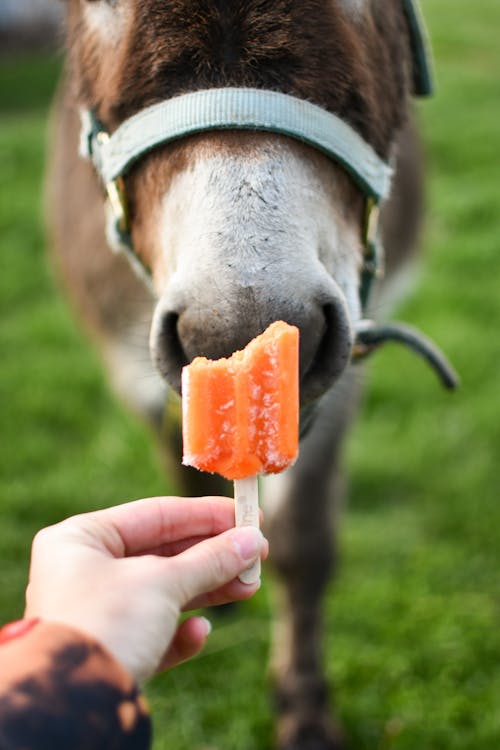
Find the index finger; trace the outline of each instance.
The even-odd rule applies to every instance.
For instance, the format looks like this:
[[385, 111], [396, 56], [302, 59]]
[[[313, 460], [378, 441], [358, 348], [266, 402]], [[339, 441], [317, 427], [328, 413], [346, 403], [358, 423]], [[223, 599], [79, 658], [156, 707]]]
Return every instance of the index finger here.
[[[123, 549], [119, 551], [120, 556], [127, 556], [149, 552], [170, 542], [175, 542], [188, 538], [214, 536], [234, 526], [235, 521], [234, 510], [234, 500], [230, 498], [214, 497], [188, 498], [171, 496], [150, 498], [134, 501], [91, 513], [88, 517], [101, 526], [111, 530], [118, 534], [123, 544]], [[110, 540], [102, 535], [102, 540], [105, 544]], [[117, 550], [111, 550], [116, 554]]]

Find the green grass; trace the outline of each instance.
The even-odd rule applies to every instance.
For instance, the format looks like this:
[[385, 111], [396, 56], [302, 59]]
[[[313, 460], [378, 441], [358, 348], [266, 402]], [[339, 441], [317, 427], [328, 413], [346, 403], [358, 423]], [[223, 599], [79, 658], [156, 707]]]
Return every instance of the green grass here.
[[[337, 708], [354, 750], [494, 750], [500, 743], [500, 506], [498, 499], [500, 340], [496, 332], [500, 318], [500, 54], [497, 39], [500, 22], [499, 0], [482, 0], [478, 6], [461, 0], [427, 0], [423, 3], [434, 44], [439, 95], [418, 107], [428, 154], [429, 188], [425, 256], [419, 283], [397, 316], [423, 328], [443, 345], [462, 375], [462, 389], [453, 395], [443, 393], [423, 365], [408, 353], [389, 347], [373, 360], [362, 416], [349, 444], [350, 500], [341, 524], [342, 566], [327, 601], [327, 669], [336, 689]], [[47, 107], [59, 61], [36, 59], [0, 65], [0, 435], [0, 613], [2, 621], [21, 615], [29, 542], [35, 529], [71, 513], [169, 490], [151, 447], [148, 432], [124, 412], [109, 393], [96, 357], [61, 302], [45, 258], [40, 202]], [[156, 750], [260, 749], [271, 746], [272, 728], [264, 666], [267, 656], [271, 585], [267, 580], [262, 592], [235, 615], [218, 622], [204, 656], [153, 681], [147, 691], [155, 714]]]

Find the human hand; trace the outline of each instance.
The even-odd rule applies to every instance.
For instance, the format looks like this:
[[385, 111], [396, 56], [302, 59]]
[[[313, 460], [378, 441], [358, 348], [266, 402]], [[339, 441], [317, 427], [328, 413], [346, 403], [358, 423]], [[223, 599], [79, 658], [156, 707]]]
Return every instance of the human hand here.
[[234, 528], [234, 504], [232, 500], [218, 497], [196, 498], [161, 497], [137, 501], [95, 512], [75, 516], [38, 532], [33, 543], [29, 582], [26, 593], [26, 617], [36, 617], [73, 626], [88, 633], [108, 648], [136, 680], [143, 680], [196, 654], [203, 646], [209, 631], [207, 621], [199, 617], [191, 617], [178, 624], [181, 611], [246, 599], [256, 592], [260, 583], [243, 584], [236, 577], [260, 555], [265, 559], [269, 546], [259, 530], [251, 527]]

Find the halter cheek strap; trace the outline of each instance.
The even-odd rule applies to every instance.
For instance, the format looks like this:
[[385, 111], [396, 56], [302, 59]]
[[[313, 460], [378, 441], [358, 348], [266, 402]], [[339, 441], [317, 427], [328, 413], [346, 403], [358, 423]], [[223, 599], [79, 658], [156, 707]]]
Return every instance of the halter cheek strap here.
[[417, 96], [430, 96], [434, 91], [434, 79], [431, 62], [432, 58], [430, 51], [430, 45], [426, 27], [423, 19], [418, 0], [402, 0], [403, 8], [406, 18], [408, 26], [413, 64], [413, 72], [414, 94]]

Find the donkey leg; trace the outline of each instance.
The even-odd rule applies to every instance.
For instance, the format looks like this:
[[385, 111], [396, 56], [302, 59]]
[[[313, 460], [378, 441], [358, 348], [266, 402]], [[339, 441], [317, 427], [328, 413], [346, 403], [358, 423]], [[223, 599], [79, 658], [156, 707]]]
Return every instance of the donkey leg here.
[[338, 750], [342, 745], [340, 732], [330, 716], [328, 689], [322, 665], [322, 606], [323, 594], [335, 567], [335, 517], [340, 495], [339, 456], [345, 432], [357, 400], [357, 387], [348, 376], [334, 389], [339, 396], [329, 396], [313, 428], [301, 445], [300, 459], [290, 471], [283, 475], [269, 478], [266, 489], [269, 494], [266, 500], [267, 533], [270, 543], [271, 561], [278, 575], [278, 607], [274, 632], [271, 666], [275, 683], [278, 713], [278, 747], [282, 750]]

